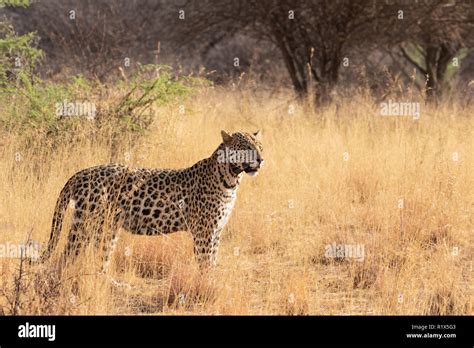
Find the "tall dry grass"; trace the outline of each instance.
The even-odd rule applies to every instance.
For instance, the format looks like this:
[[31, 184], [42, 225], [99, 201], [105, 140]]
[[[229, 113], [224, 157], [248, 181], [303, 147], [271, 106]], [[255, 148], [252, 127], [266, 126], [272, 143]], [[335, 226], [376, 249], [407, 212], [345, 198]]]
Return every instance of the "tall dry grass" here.
[[[92, 248], [60, 275], [53, 261], [41, 266], [25, 266], [19, 280], [18, 259], [0, 259], [0, 303], [3, 313], [10, 314], [13, 307], [23, 314], [289, 314], [473, 314], [472, 259], [474, 165], [473, 108], [459, 109], [445, 105], [423, 106], [418, 122], [409, 117], [381, 117], [377, 105], [368, 97], [354, 96], [322, 111], [314, 111], [284, 94], [262, 97], [248, 90], [209, 88], [183, 102], [185, 113], [181, 114], [177, 105], [161, 109], [150, 136], [134, 150], [120, 149], [124, 154], [122, 162], [132, 166], [184, 168], [211, 154], [220, 142], [220, 130], [237, 131], [263, 130], [265, 166], [258, 177], [245, 177], [239, 189], [237, 202], [229, 222], [223, 231], [218, 267], [205, 274], [199, 273], [193, 258], [191, 237], [185, 233], [154, 237], [132, 236], [122, 231], [110, 276], [131, 286], [115, 287], [101, 274]], [[46, 242], [49, 236], [51, 219], [56, 199], [67, 178], [82, 168], [108, 162], [110, 150], [98, 140], [86, 136], [78, 145], [65, 145], [38, 160], [37, 154], [24, 149], [20, 161], [14, 161], [20, 137], [9, 134], [3, 137], [0, 155], [0, 243], [22, 243], [31, 230], [33, 239]], [[325, 256], [325, 247], [332, 243], [362, 245], [365, 252], [363, 261], [345, 258], [332, 259]]]

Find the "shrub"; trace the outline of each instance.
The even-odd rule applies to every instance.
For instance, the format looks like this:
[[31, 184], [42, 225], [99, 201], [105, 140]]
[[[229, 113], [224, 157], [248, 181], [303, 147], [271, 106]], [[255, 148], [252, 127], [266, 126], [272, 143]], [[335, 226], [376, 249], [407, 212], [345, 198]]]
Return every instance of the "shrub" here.
[[43, 55], [42, 51], [34, 47], [37, 42], [37, 37], [35, 33], [28, 33], [24, 35], [19, 35], [14, 31], [13, 27], [9, 21], [5, 19], [0, 22], [0, 88], [10, 88], [17, 83], [20, 75], [24, 74], [31, 75], [39, 62]]
[[192, 92], [193, 88], [204, 82], [203, 80], [186, 77], [173, 77], [169, 67], [154, 65], [143, 66], [129, 79], [123, 75], [123, 79], [117, 81], [113, 87], [96, 80], [89, 80], [81, 76], [76, 76], [65, 82], [57, 83], [41, 79], [25, 71], [18, 72], [18, 82], [8, 88], [1, 89], [0, 100], [4, 109], [0, 116], [0, 127], [9, 132], [23, 133], [25, 142], [23, 146], [45, 148], [54, 148], [61, 144], [72, 144], [85, 136], [95, 139], [106, 139], [110, 144], [113, 161], [118, 144], [125, 138], [133, 144], [145, 134], [156, 117], [156, 108], [174, 102]]

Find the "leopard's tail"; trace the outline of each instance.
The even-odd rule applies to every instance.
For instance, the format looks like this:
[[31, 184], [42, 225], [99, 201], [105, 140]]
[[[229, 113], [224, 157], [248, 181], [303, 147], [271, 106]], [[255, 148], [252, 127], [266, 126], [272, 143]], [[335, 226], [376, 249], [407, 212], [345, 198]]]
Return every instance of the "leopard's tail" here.
[[50, 237], [47, 247], [44, 251], [40, 257], [38, 261], [40, 263], [44, 262], [49, 259], [49, 258], [59, 242], [60, 234], [65, 213], [67, 209], [69, 203], [72, 197], [74, 189], [72, 177], [65, 185], [61, 191], [56, 203], [53, 217], [51, 230]]

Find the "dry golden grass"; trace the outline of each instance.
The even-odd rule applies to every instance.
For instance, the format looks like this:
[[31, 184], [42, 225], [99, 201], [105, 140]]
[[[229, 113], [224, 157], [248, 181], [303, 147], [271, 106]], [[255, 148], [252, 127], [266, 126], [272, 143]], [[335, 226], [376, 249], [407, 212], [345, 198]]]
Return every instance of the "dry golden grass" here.
[[[355, 96], [321, 112], [315, 112], [285, 96], [259, 97], [247, 90], [223, 90], [210, 88], [183, 102], [187, 112], [181, 115], [177, 106], [162, 109], [150, 136], [130, 154], [129, 166], [184, 168], [211, 154], [220, 142], [220, 130], [239, 131], [262, 129], [265, 165], [258, 177], [245, 177], [239, 190], [238, 199], [230, 220], [223, 232], [218, 267], [207, 274], [200, 274], [193, 258], [191, 237], [185, 233], [155, 237], [132, 236], [122, 231], [110, 275], [131, 287], [116, 288], [98, 273], [99, 267], [92, 248], [59, 277], [54, 261], [41, 266], [25, 267], [21, 282], [17, 282], [19, 260], [5, 258], [0, 260], [0, 307], [6, 315], [15, 307], [22, 314], [328, 314], [473, 314], [472, 259], [474, 164], [473, 109], [422, 106], [421, 120], [415, 121], [408, 117], [380, 117], [377, 106], [367, 98]], [[49, 237], [51, 219], [56, 199], [67, 178], [82, 168], [108, 162], [109, 148], [87, 137], [77, 146], [65, 146], [38, 160], [37, 154], [25, 150], [19, 163], [15, 161], [17, 136], [4, 135], [0, 149], [0, 243], [22, 243], [32, 229], [32, 238], [45, 243]], [[325, 258], [325, 246], [331, 243], [364, 245], [365, 260]], [[288, 113], [290, 103], [296, 107], [293, 114]], [[15, 283], [22, 286], [15, 293]], [[55, 256], [63, 251], [60, 245]]]

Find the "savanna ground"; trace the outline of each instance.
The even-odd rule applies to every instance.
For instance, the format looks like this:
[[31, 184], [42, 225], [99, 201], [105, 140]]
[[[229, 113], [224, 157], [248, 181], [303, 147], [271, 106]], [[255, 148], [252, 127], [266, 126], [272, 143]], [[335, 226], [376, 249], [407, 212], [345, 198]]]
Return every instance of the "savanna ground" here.
[[[51, 263], [31, 267], [13, 258], [0, 259], [0, 307], [4, 314], [311, 314], [324, 315], [347, 314], [473, 314], [472, 260], [474, 164], [473, 107], [437, 106], [422, 105], [419, 121], [409, 117], [381, 117], [379, 107], [370, 97], [362, 95], [340, 100], [332, 106], [319, 111], [284, 94], [258, 96], [249, 89], [204, 88], [196, 95], [183, 99], [184, 110], [175, 104], [161, 107], [149, 135], [131, 150], [124, 147], [119, 150], [119, 161], [132, 166], [180, 168], [188, 166], [211, 154], [220, 142], [220, 131], [263, 131], [265, 165], [257, 177], [244, 177], [233, 213], [223, 232], [217, 268], [201, 275], [193, 257], [191, 236], [185, 233], [156, 237], [132, 236], [122, 232], [110, 274], [116, 279], [128, 283], [131, 287], [116, 288], [101, 275], [92, 247], [59, 277], [53, 262], [62, 250], [67, 225], [63, 227], [62, 240]], [[12, 133], [2, 135], [0, 151], [0, 243], [24, 243], [31, 231], [31, 238], [45, 244], [49, 237], [52, 214], [58, 193], [69, 177], [82, 168], [110, 162], [110, 147], [86, 133], [79, 142], [52, 148], [46, 155], [38, 156], [34, 148], [22, 150], [20, 158], [16, 158], [21, 136]], [[364, 245], [364, 261], [347, 258], [330, 259], [325, 256], [325, 246], [332, 243]]]

